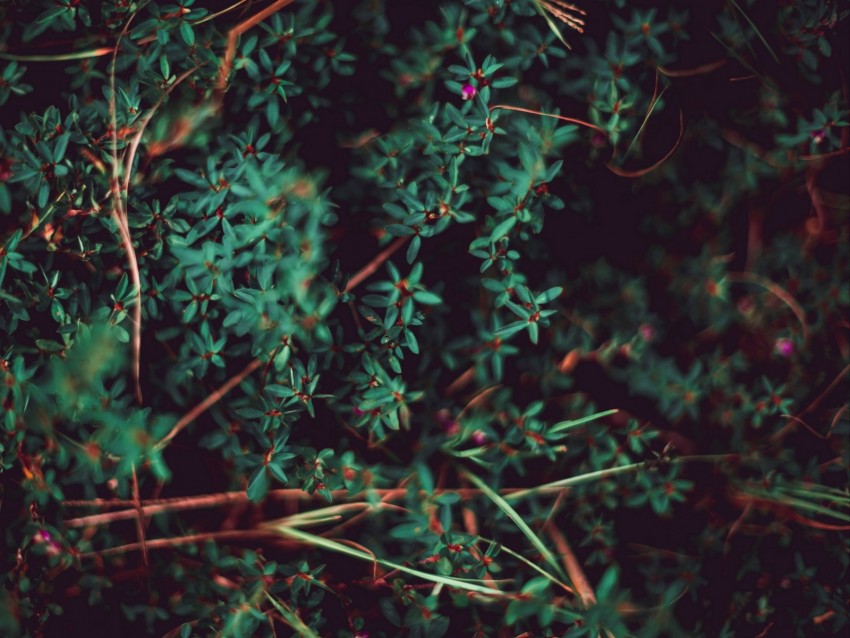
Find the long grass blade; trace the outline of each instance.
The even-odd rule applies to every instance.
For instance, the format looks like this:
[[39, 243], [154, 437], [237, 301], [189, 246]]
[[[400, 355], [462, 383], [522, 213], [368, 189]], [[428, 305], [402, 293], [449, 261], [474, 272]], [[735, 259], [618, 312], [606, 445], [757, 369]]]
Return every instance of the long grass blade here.
[[536, 10], [546, 21], [550, 29], [556, 36], [561, 43], [569, 50], [573, 49], [566, 40], [558, 27], [552, 19], [539, 3], [539, 0], [533, 0], [532, 4]]
[[548, 580], [568, 592], [575, 593], [574, 589], [542, 568], [532, 561], [526, 558], [517, 552], [502, 544], [498, 543], [494, 540], [479, 536], [479, 540], [498, 546], [500, 550], [519, 560]]
[[281, 616], [298, 635], [301, 638], [320, 638], [310, 627], [306, 625], [300, 617], [296, 613], [283, 603], [279, 601], [267, 593], [266, 596]]
[[735, 0], [729, 0], [732, 5], [737, 9], [749, 24], [765, 47], [776, 62], [778, 63], [779, 61], [778, 57], [761, 32], [748, 15], [738, 4]]
[[555, 571], [562, 579], [567, 577], [554, 555], [506, 500], [478, 477], [468, 472], [464, 472], [464, 475], [473, 483], [505, 513], [517, 526]]
[[350, 556], [371, 563], [377, 563], [424, 580], [451, 587], [485, 595], [502, 597], [513, 595], [494, 588], [476, 584], [470, 580], [428, 573], [383, 559], [374, 557], [362, 551], [339, 542], [320, 537], [300, 530], [281, 525], [275, 525], [269, 527], [281, 534], [301, 541], [312, 546]]
[[577, 419], [568, 421], [564, 421], [557, 423], [550, 428], [549, 434], [555, 434], [562, 433], [568, 430], [573, 429], [585, 424], [616, 413], [620, 411], [617, 409], [613, 409], [601, 412], [600, 412]]

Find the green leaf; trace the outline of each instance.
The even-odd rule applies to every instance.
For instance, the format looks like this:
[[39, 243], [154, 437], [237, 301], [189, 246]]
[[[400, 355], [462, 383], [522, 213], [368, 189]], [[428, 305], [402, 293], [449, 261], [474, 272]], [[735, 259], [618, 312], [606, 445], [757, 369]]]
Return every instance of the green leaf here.
[[601, 578], [596, 589], [597, 598], [601, 601], [606, 601], [613, 592], [619, 580], [619, 568], [615, 565], [611, 565], [605, 572]]
[[428, 291], [418, 290], [413, 293], [413, 299], [419, 303], [427, 305], [438, 305], [443, 303], [442, 299], [437, 295], [433, 293]]
[[64, 158], [70, 138], [70, 134], [66, 133], [61, 135], [55, 140], [52, 154], [53, 158], [53, 162], [57, 163], [61, 162]]
[[499, 329], [494, 334], [501, 337], [507, 337], [520, 331], [526, 328], [528, 321], [515, 321], [504, 326]]
[[415, 235], [411, 240], [407, 250], [406, 257], [408, 264], [413, 264], [419, 252], [421, 245], [421, 238], [419, 235]]
[[262, 500], [268, 492], [270, 485], [270, 477], [265, 467], [261, 465], [254, 473], [247, 487], [247, 497], [253, 502], [258, 502]]
[[195, 42], [195, 35], [190, 24], [184, 20], [180, 25], [180, 32], [181, 36], [186, 44], [190, 46], [193, 46]]
[[516, 217], [512, 216], [499, 223], [493, 230], [490, 235], [490, 242], [493, 243], [505, 236], [511, 231], [518, 221]]

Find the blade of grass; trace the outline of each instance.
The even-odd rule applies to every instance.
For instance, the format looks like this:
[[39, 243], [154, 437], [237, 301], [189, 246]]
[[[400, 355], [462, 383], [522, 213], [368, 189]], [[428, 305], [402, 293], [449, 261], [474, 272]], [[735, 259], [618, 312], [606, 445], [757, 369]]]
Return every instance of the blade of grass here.
[[105, 47], [96, 49], [58, 54], [16, 54], [4, 52], [0, 52], [0, 59], [27, 62], [55, 62], [64, 61], [81, 60], [105, 56], [110, 54], [114, 51], [113, 47]]
[[566, 431], [596, 420], [619, 412], [618, 408], [600, 412], [577, 419], [568, 421], [564, 421], [557, 423], [551, 427], [548, 434], [554, 434], [561, 433]]
[[519, 560], [548, 580], [557, 585], [561, 588], [570, 593], [575, 594], [575, 590], [548, 572], [532, 561], [526, 558], [517, 552], [500, 543], [496, 542], [495, 540], [486, 538], [478, 535], [479, 540], [498, 546], [500, 550], [510, 555]]
[[748, 70], [762, 82], [771, 86], [771, 84], [764, 75], [760, 73], [739, 54], [729, 46], [715, 33], [711, 31], [711, 34], [715, 39], [726, 51], [732, 57]]
[[[518, 500], [541, 491], [549, 491], [557, 488], [561, 489], [618, 475], [632, 472], [653, 466], [654, 461], [644, 461], [636, 463], [600, 470], [559, 480], [510, 493], [504, 498], [509, 501]], [[689, 462], [718, 462], [726, 460], [736, 460], [740, 461], [745, 457], [735, 454], [712, 454], [710, 455], [693, 455], [678, 457], [666, 462], [670, 465], [676, 465]]]
[[279, 525], [273, 525], [268, 527], [284, 536], [296, 539], [309, 545], [319, 548], [347, 555], [371, 563], [377, 563], [424, 580], [472, 592], [493, 596], [511, 596], [512, 594], [496, 589], [476, 584], [470, 580], [432, 574], [415, 569], [383, 559], [373, 557], [366, 553], [348, 546], [342, 543], [323, 538], [303, 531]]
[[540, 4], [539, 0], [533, 0], [532, 4], [537, 12], [545, 19], [551, 31], [555, 34], [558, 39], [568, 50], [572, 50], [572, 48], [568, 43], [560, 31], [558, 27]]
[[504, 512], [517, 526], [555, 571], [562, 578], [566, 578], [566, 575], [555, 557], [552, 553], [521, 517], [504, 498], [491, 488], [483, 481], [478, 477], [464, 470], [463, 474], [467, 478], [474, 484]]
[[292, 610], [281, 601], [278, 600], [266, 592], [266, 596], [281, 616], [298, 635], [302, 638], [320, 638], [310, 627], [306, 625], [296, 612]]
[[778, 57], [761, 32], [748, 15], [738, 4], [735, 0], [729, 0], [732, 5], [737, 9], [749, 24], [775, 61], [778, 63], [779, 61]]
[[801, 498], [794, 498], [788, 495], [776, 495], [766, 491], [758, 490], [746, 490], [752, 495], [765, 500], [777, 502], [790, 507], [810, 511], [827, 517], [831, 517], [844, 522], [850, 522], [850, 515], [832, 509]]
[[812, 486], [810, 487], [783, 487], [784, 491], [802, 496], [806, 496], [810, 499], [824, 500], [836, 503], [846, 507], [850, 506], [850, 495], [840, 490], [823, 486]]
[[554, 488], [567, 488], [572, 486], [603, 479], [617, 475], [632, 472], [648, 466], [646, 462], [640, 462], [633, 464], [596, 471], [552, 482], [542, 485], [526, 489], [506, 496], [506, 500], [519, 500], [531, 494], [533, 494], [543, 489]]
[[647, 125], [656, 106], [663, 96], [669, 86], [665, 87], [660, 93], [657, 93], [658, 74], [656, 74], [656, 87], [645, 116], [638, 130], [629, 146], [623, 156], [623, 160], [627, 159], [637, 144]]

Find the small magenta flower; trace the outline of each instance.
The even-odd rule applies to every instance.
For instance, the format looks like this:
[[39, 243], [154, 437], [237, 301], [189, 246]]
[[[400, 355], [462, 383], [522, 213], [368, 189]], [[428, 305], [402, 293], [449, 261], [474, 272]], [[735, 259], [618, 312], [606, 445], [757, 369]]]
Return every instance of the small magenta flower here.
[[472, 437], [473, 444], [481, 446], [487, 443], [487, 437], [485, 433], [481, 430], [477, 430], [473, 432]]
[[57, 542], [53, 540], [51, 534], [46, 530], [39, 530], [34, 537], [34, 541], [39, 544], [45, 544], [47, 553], [54, 556], [61, 554], [61, 545]]
[[437, 411], [435, 416], [438, 423], [448, 436], [456, 436], [460, 431], [460, 425], [451, 416], [450, 412], [446, 409], [442, 409]]
[[6, 182], [12, 175], [12, 169], [11, 171], [12, 161], [4, 157], [0, 157], [0, 183]]
[[461, 91], [462, 93], [462, 100], [467, 101], [473, 99], [477, 94], [477, 90], [474, 85], [468, 84], [464, 84]]
[[780, 338], [775, 341], [774, 351], [781, 356], [785, 358], [789, 357], [793, 354], [794, 350], [794, 345], [790, 338]]
[[648, 342], [653, 340], [655, 335], [655, 328], [650, 324], [642, 324], [639, 328], [640, 334], [644, 341]]

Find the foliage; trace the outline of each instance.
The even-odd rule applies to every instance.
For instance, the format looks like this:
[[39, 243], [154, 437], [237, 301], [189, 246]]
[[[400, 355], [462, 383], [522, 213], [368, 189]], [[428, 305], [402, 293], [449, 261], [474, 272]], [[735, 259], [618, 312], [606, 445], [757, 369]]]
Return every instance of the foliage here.
[[194, 2], [14, 0], [0, 6], [0, 402], [0, 511], [4, 524], [0, 625], [3, 635], [51, 636], [77, 627], [92, 635], [241, 636], [620, 636], [834, 635], [849, 623], [850, 414], [846, 391], [850, 356], [847, 161], [850, 144], [846, 68], [850, 8], [842, 1], [587, 2], [578, 7], [556, 0]]

